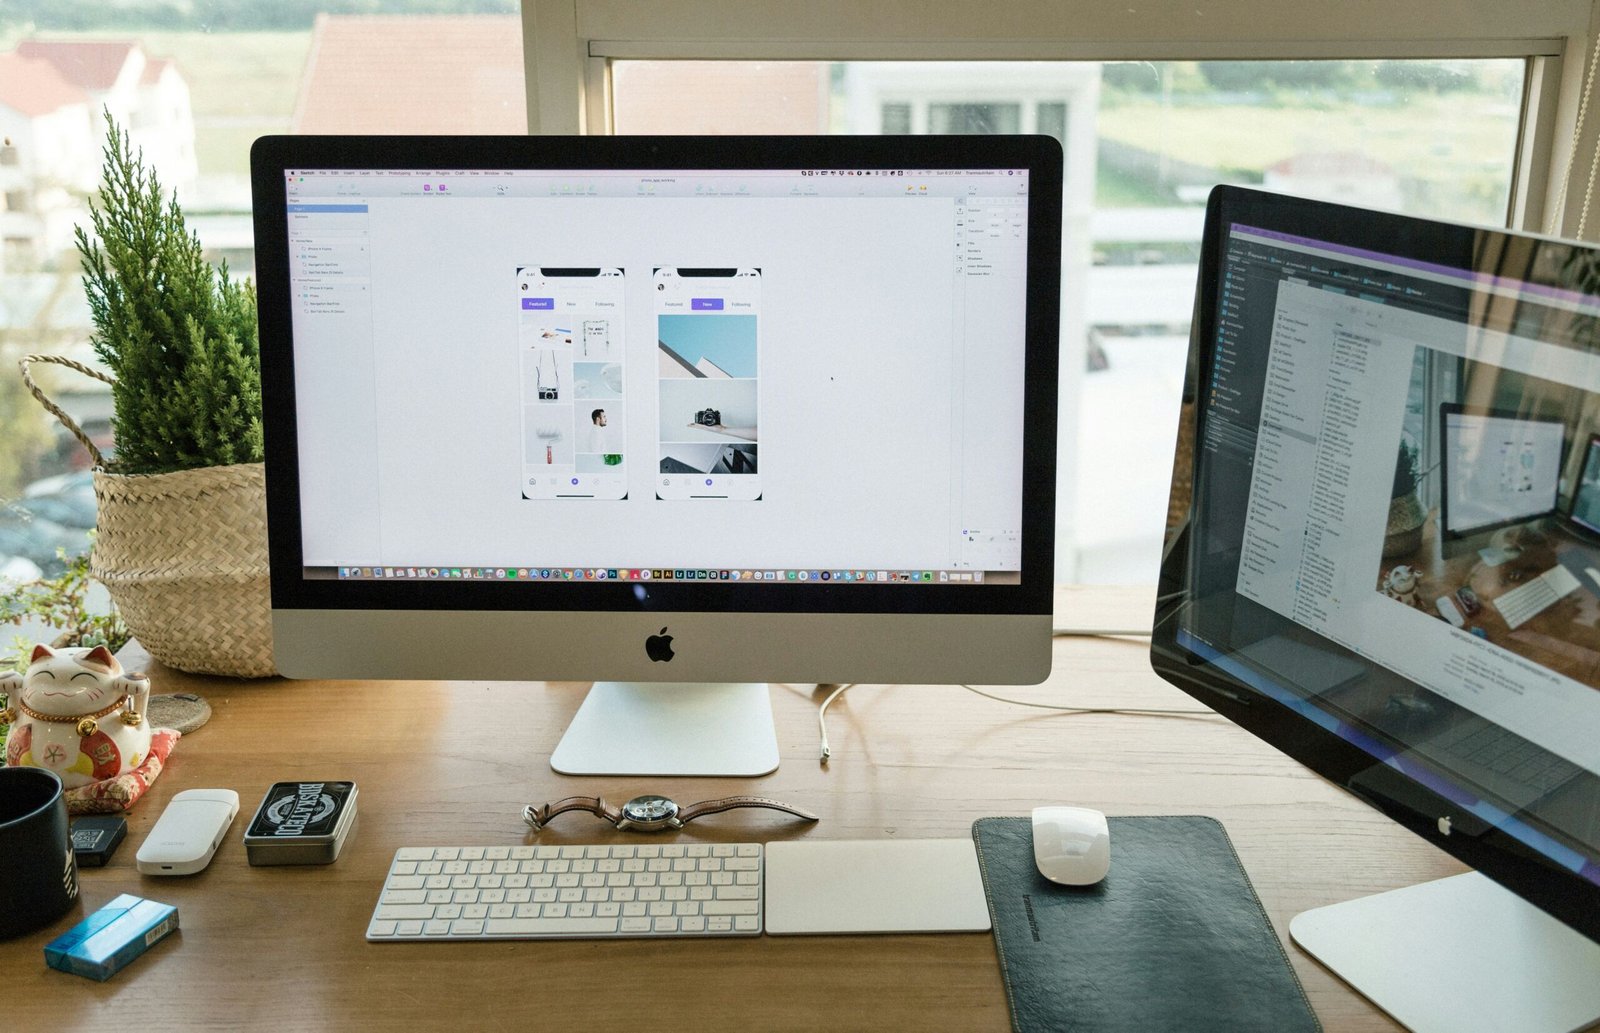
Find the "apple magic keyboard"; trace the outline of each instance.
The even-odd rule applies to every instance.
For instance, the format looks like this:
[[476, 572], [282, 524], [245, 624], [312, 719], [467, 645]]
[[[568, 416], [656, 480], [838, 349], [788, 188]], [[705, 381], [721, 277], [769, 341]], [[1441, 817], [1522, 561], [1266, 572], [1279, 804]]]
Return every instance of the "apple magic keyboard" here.
[[407, 847], [397, 850], [365, 935], [372, 942], [398, 941], [715, 936], [756, 936], [762, 932], [764, 857], [761, 844], [681, 844]]

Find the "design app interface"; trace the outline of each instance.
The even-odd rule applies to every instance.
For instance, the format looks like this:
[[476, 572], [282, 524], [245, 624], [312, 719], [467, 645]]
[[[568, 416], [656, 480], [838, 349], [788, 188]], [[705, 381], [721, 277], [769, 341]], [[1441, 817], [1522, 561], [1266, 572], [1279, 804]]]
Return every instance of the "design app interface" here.
[[627, 492], [626, 460], [627, 380], [623, 351], [625, 296], [623, 269], [608, 268], [591, 270], [527, 267], [517, 269], [518, 340], [521, 380], [523, 447], [523, 497], [530, 499], [621, 499]]
[[760, 417], [759, 315], [761, 276], [757, 269], [680, 270], [656, 269], [654, 277], [658, 357], [657, 397], [659, 474], [656, 493], [661, 499], [758, 499], [760, 495], [759, 437]]
[[1002, 169], [822, 173], [809, 170], [342, 170], [294, 170], [287, 193], [302, 543], [307, 576], [433, 576], [548, 577], [733, 576], [800, 582], [1016, 582], [1021, 567], [1028, 184], [1021, 171]]

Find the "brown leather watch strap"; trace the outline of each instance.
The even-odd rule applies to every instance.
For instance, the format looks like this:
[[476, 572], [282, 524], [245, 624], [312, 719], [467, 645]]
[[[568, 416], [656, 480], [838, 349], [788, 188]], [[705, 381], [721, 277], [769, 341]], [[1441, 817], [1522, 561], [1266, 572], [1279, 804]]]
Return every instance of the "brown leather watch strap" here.
[[523, 809], [523, 820], [536, 831], [542, 828], [551, 818], [566, 811], [581, 810], [590, 812], [606, 820], [614, 825], [621, 817], [620, 810], [599, 797], [574, 797], [565, 798], [538, 806], [528, 805]]
[[802, 809], [773, 799], [751, 796], [735, 796], [720, 799], [699, 802], [682, 808], [677, 815], [679, 821], [686, 823], [698, 817], [740, 807], [758, 807], [779, 810], [808, 821], [819, 821], [818, 817]]

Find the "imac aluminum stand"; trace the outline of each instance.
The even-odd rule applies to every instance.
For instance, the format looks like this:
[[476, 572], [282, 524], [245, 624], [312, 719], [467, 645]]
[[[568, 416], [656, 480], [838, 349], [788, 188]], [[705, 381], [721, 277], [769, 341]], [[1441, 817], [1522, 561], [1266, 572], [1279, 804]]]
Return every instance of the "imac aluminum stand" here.
[[1600, 1019], [1600, 947], [1478, 873], [1469, 873], [1304, 912], [1290, 921], [1290, 935], [1299, 946], [1414, 1033], [1460, 1033], [1513, 1030], [1529, 1033], [1572, 1033]]
[[769, 685], [763, 683], [727, 684], [596, 682], [551, 756], [551, 768], [565, 775], [752, 776], [766, 775], [778, 768], [779, 756], [772, 716]]

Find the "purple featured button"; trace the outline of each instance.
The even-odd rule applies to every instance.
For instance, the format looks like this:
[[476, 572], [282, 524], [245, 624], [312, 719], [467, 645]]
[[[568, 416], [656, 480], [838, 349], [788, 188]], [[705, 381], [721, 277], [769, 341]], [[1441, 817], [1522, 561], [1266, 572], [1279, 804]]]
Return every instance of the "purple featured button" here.
[[522, 309], [527, 310], [553, 310], [554, 304], [554, 298], [522, 298]]
[[721, 298], [691, 298], [691, 309], [694, 311], [721, 311], [724, 307], [724, 300]]

